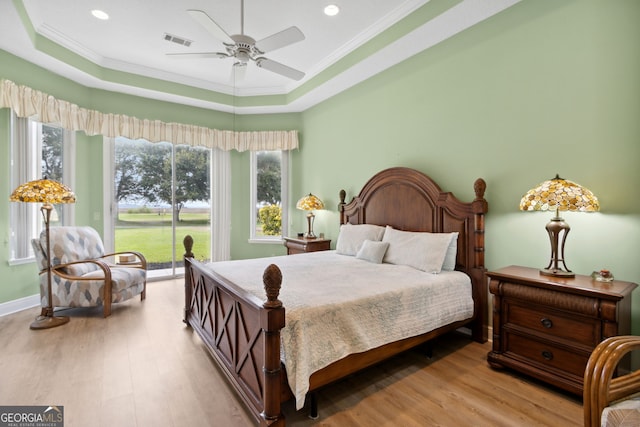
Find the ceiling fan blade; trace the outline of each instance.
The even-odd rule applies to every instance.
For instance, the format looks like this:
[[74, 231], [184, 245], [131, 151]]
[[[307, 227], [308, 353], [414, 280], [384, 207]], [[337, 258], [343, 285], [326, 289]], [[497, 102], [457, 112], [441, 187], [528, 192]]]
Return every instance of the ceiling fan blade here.
[[181, 58], [226, 58], [230, 56], [226, 53], [220, 52], [201, 52], [199, 53], [168, 53], [165, 55], [169, 56]]
[[187, 10], [187, 13], [217, 39], [221, 41], [226, 44], [235, 44], [234, 40], [230, 36], [210, 17], [202, 10]]
[[304, 40], [305, 38], [304, 34], [297, 27], [293, 26], [280, 32], [276, 33], [261, 40], [255, 43], [256, 48], [263, 53], [266, 53], [278, 49], [297, 42]]
[[305, 75], [305, 73], [287, 66], [278, 62], [265, 58], [257, 58], [255, 62], [258, 67], [266, 69], [273, 72], [295, 80], [301, 80]]

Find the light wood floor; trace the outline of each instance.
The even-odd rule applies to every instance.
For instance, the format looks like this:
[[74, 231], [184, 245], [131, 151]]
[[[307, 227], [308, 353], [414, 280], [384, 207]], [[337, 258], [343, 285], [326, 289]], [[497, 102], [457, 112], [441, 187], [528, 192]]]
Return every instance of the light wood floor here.
[[[63, 311], [72, 318], [69, 324], [49, 330], [31, 331], [28, 326], [40, 310], [32, 309], [0, 318], [0, 405], [63, 405], [65, 414], [65, 427], [120, 426], [160, 427], [165, 426], [244, 426], [253, 424], [196, 335], [181, 322], [183, 305], [183, 286], [180, 280], [149, 283], [146, 300], [142, 303], [137, 299], [115, 305], [111, 316], [103, 320], [101, 308]], [[320, 417], [316, 420], [307, 419], [305, 411], [296, 412], [290, 403], [283, 408], [289, 426], [582, 426], [582, 405], [579, 399], [517, 375], [493, 370], [487, 366], [486, 355], [490, 348], [454, 334], [437, 340], [432, 358], [428, 359], [418, 350], [407, 353], [323, 389], [318, 395]]]

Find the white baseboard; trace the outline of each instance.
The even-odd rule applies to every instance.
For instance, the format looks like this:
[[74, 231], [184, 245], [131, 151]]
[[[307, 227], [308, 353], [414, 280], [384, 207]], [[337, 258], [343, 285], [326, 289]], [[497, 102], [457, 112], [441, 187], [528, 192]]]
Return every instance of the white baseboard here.
[[6, 302], [0, 304], [0, 317], [37, 306], [40, 306], [40, 294], [35, 294], [30, 296]]

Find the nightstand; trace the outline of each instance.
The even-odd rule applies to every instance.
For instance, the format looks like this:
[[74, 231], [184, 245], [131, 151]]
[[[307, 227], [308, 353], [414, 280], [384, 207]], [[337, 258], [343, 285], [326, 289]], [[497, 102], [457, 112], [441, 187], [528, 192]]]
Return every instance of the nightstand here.
[[301, 237], [302, 238], [284, 237], [284, 244], [287, 249], [287, 255], [297, 254], [311, 252], [329, 250], [331, 240], [319, 238], [309, 239]]
[[[631, 293], [638, 286], [634, 283], [620, 281], [604, 282], [596, 281], [589, 276], [577, 275], [573, 278], [559, 278], [541, 275], [538, 269], [515, 266], [511, 266], [487, 273], [490, 280], [489, 290], [493, 296], [493, 350], [486, 356], [491, 367], [498, 368], [505, 367], [513, 369], [578, 395], [582, 395], [584, 371], [590, 354], [599, 342], [610, 336], [631, 334]], [[630, 369], [622, 365], [621, 369]]]

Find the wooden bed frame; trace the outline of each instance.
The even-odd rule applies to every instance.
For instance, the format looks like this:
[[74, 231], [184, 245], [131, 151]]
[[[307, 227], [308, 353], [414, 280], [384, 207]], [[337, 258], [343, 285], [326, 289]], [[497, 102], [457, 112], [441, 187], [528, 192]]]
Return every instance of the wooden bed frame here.
[[[474, 318], [454, 323], [422, 335], [387, 344], [369, 351], [350, 355], [313, 374], [310, 378], [310, 392], [330, 383], [450, 331], [466, 326], [470, 328], [473, 340], [487, 342], [487, 283], [484, 265], [484, 216], [488, 209], [484, 195], [486, 184], [481, 178], [475, 181], [474, 188], [476, 197], [471, 203], [463, 203], [450, 193], [442, 191], [438, 185], [426, 175], [413, 169], [397, 167], [379, 172], [367, 182], [357, 197], [346, 204], [344, 189], [340, 194], [340, 223], [389, 225], [401, 230], [435, 232], [459, 232], [456, 268], [470, 276], [473, 286]], [[286, 372], [280, 361], [280, 330], [285, 326], [285, 310], [278, 298], [282, 278], [279, 268], [272, 264], [265, 271], [263, 278], [267, 300], [263, 301], [248, 293], [208, 269], [192, 257], [192, 237], [185, 236], [185, 303], [184, 322], [195, 330], [259, 424], [265, 426], [283, 426], [285, 421], [281, 411], [281, 403], [293, 397], [286, 379]]]

